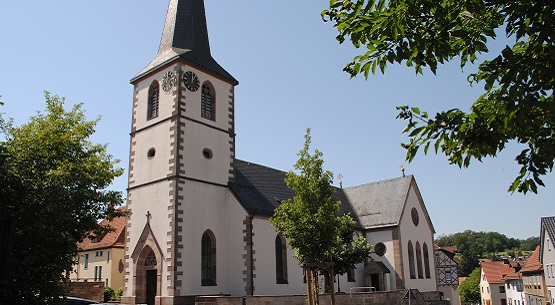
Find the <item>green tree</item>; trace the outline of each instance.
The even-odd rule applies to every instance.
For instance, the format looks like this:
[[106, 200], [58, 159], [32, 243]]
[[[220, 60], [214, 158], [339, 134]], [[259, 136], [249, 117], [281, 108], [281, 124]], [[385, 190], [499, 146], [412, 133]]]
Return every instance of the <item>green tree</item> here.
[[289, 246], [295, 250], [294, 255], [305, 269], [307, 279], [309, 303], [317, 303], [317, 269], [326, 269], [321, 267], [306, 268], [307, 263], [311, 266], [322, 264], [332, 261], [337, 263], [339, 271], [344, 272], [355, 267], [355, 265], [366, 260], [369, 256], [371, 249], [364, 237], [355, 236], [354, 228], [355, 222], [349, 214], [340, 215], [340, 201], [335, 201], [332, 196], [334, 189], [332, 185], [333, 177], [332, 173], [323, 169], [322, 153], [316, 150], [312, 155], [309, 150], [311, 141], [310, 129], [306, 130], [304, 147], [298, 154], [299, 158], [294, 167], [299, 172], [289, 171], [285, 180], [288, 186], [296, 192], [294, 198], [282, 201], [270, 220], [278, 232], [288, 239]]
[[18, 127], [9, 126], [5, 130], [5, 140], [1, 146], [5, 174], [2, 179], [2, 208], [0, 212], [0, 219], [11, 217], [15, 220], [15, 233], [11, 268], [9, 276], [0, 283], [0, 299], [9, 304], [39, 304], [59, 302], [59, 297], [64, 295], [64, 281], [73, 264], [76, 253], [76, 242], [80, 241], [91, 232], [98, 234], [105, 233], [109, 228], [101, 227], [97, 221], [104, 218], [112, 218], [122, 214], [113, 208], [123, 202], [121, 192], [107, 190], [114, 178], [122, 174], [123, 170], [115, 165], [119, 162], [108, 154], [106, 145], [94, 144], [88, 139], [93, 135], [98, 120], [87, 121], [81, 104], [75, 105], [71, 111], [64, 111], [64, 99], [45, 92], [46, 111], [37, 113], [29, 122]]
[[324, 20], [333, 22], [339, 33], [337, 39], [341, 44], [348, 38], [356, 48], [365, 46], [365, 53], [355, 57], [344, 69], [353, 77], [362, 73], [365, 77], [379, 69], [383, 74], [387, 65], [404, 63], [420, 74], [425, 66], [435, 74], [438, 65], [459, 58], [461, 68], [475, 61], [479, 53], [488, 52], [488, 46], [496, 37], [496, 32], [504, 31], [512, 45], [504, 48], [494, 59], [483, 61], [478, 67], [478, 72], [469, 75], [468, 80], [471, 85], [480, 83], [484, 85], [484, 92], [473, 104], [469, 112], [453, 109], [437, 113], [434, 118], [414, 107], [400, 106], [398, 118], [406, 120], [408, 124], [404, 131], [409, 137], [409, 142], [402, 145], [407, 151], [407, 161], [412, 161], [421, 147], [425, 155], [432, 143], [436, 154], [440, 151], [447, 156], [450, 163], [463, 167], [469, 166], [472, 159], [481, 160], [487, 157], [494, 157], [505, 148], [508, 142], [515, 142], [527, 145], [516, 157], [516, 161], [522, 168], [509, 188], [510, 192], [537, 192], [537, 185], [545, 185], [540, 178], [553, 170], [555, 155], [555, 106], [554, 96], [555, 72], [555, 2], [550, 0], [445, 0], [441, 1], [431, 0], [330, 0], [330, 9], [322, 12]]
[[468, 303], [479, 304], [481, 303], [480, 290], [480, 275], [481, 273], [480, 268], [475, 268], [472, 272], [467, 278], [467, 279], [460, 284], [459, 288], [459, 292], [461, 299], [464, 303]]

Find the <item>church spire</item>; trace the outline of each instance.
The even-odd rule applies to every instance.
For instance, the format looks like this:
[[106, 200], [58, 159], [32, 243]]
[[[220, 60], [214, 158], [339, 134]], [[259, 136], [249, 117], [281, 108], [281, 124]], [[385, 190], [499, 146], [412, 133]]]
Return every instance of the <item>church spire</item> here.
[[131, 80], [132, 82], [137, 79], [165, 64], [178, 58], [184, 59], [190, 63], [201, 67], [215, 73], [224, 78], [229, 80], [234, 84], [239, 83], [211, 57], [204, 5], [204, 0], [170, 0], [165, 23], [159, 48], [158, 53], [154, 60], [135, 77]]

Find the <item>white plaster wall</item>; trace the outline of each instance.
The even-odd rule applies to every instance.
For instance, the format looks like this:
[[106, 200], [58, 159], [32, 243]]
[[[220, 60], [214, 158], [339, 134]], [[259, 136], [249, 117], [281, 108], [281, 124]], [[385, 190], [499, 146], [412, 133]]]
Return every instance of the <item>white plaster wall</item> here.
[[[389, 281], [387, 288], [390, 289], [396, 289], [395, 272], [395, 255], [393, 243], [393, 237], [391, 228], [386, 230], [374, 231], [367, 232], [366, 235], [367, 242], [373, 246], [380, 242], [384, 243], [386, 247], [386, 251], [384, 256], [379, 256], [374, 253], [371, 254], [372, 259], [375, 261], [379, 261], [385, 264], [391, 272], [390, 274]], [[369, 279], [364, 279], [364, 286], [370, 285]]]
[[485, 280], [485, 276], [483, 270], [481, 270], [480, 281], [480, 290], [481, 294], [482, 304], [486, 304], [485, 303], [484, 301], [491, 300], [491, 296], [489, 288], [490, 287], [488, 282]]
[[[186, 122], [184, 142], [183, 162], [186, 176], [211, 182], [226, 185], [229, 179], [232, 159], [230, 151], [229, 134], [216, 129], [208, 128], [206, 126], [193, 122]], [[203, 148], [209, 148], [213, 153], [212, 159], [206, 159], [203, 155]]]
[[542, 260], [544, 267], [544, 275], [547, 288], [547, 292], [546, 301], [552, 302], [550, 303], [555, 305], [555, 248], [553, 245], [553, 241], [545, 231], [544, 237], [542, 253]]
[[[170, 222], [168, 218], [168, 213], [170, 181], [161, 181], [161, 182], [143, 187], [136, 188], [129, 191], [129, 196], [131, 203], [129, 207], [132, 213], [131, 220], [131, 226], [127, 226], [127, 233], [130, 241], [128, 242], [129, 251], [127, 255], [131, 256], [145, 227], [147, 220], [146, 214], [150, 211], [150, 226], [163, 254], [167, 249], [167, 245], [171, 240], [171, 235], [166, 234], [170, 231]], [[129, 280], [127, 284], [127, 295], [134, 293], [134, 282], [133, 278], [135, 270], [134, 260], [130, 258], [130, 267], [125, 271], [130, 273]], [[167, 287], [167, 276], [166, 272], [167, 268], [165, 260], [168, 257], [164, 254], [166, 256], [157, 259], [161, 262], [161, 271], [162, 287]], [[162, 296], [167, 296], [167, 289], [162, 289]]]
[[[523, 291], [519, 292], [518, 293], [517, 285], [520, 285], [520, 287], [523, 287], [522, 280], [506, 280], [506, 292], [507, 304], [509, 304], [509, 297], [512, 301], [512, 305], [525, 305], [525, 301], [526, 299]], [[508, 288], [507, 283], [511, 284], [510, 285], [510, 288]], [[516, 302], [520, 300], [520, 303]]]
[[299, 265], [298, 261], [293, 256], [294, 250], [287, 246], [287, 258], [288, 284], [276, 284], [276, 277], [275, 239], [277, 234], [274, 228], [271, 224], [268, 219], [262, 218], [253, 218], [253, 226], [255, 234], [253, 238], [253, 245], [255, 253], [255, 272], [256, 276], [254, 281], [255, 295], [299, 294], [304, 292], [303, 273], [302, 269]]
[[[400, 223], [400, 239], [404, 262], [404, 275], [406, 288], [415, 288], [421, 291], [437, 291], [437, 286], [435, 266], [435, 259], [433, 245], [433, 232], [427, 221], [425, 213], [413, 185], [411, 185], [402, 217]], [[423, 246], [425, 242], [428, 250], [428, 256], [430, 268], [430, 278], [418, 279], [411, 279], [408, 258], [408, 241], [411, 241], [414, 249], [416, 249], [416, 242], [420, 243], [422, 251], [424, 251]], [[419, 220], [418, 226], [414, 226], [411, 216], [411, 209], [414, 207], [418, 210]], [[418, 270], [416, 262], [416, 250], [414, 252], [416, 276], [418, 276]], [[425, 266], [422, 262], [423, 274], [425, 276]], [[424, 262], [424, 253], [422, 253], [422, 259]]]
[[[170, 172], [169, 167], [169, 160], [171, 157], [171, 150], [170, 127], [172, 124], [169, 120], [158, 125], [135, 134], [133, 139], [136, 143], [133, 148], [135, 152], [133, 166], [133, 177], [131, 177], [129, 187], [131, 187], [160, 179], [166, 178]], [[147, 153], [150, 148], [155, 148], [155, 155], [152, 159], [147, 157]], [[157, 197], [167, 201], [167, 192], [165, 197]]]
[[[184, 189], [184, 199], [181, 204], [183, 212], [182, 235], [182, 266], [178, 269], [184, 273], [181, 290], [181, 295], [194, 294], [204, 294], [235, 293], [244, 294], [243, 281], [242, 269], [244, 265], [242, 258], [244, 251], [243, 232], [243, 220], [247, 215], [231, 196], [227, 187], [218, 186], [194, 181], [186, 181]], [[208, 229], [213, 232], [216, 242], [216, 265], [217, 273], [216, 278], [217, 286], [201, 286], [201, 242], [202, 234]]]

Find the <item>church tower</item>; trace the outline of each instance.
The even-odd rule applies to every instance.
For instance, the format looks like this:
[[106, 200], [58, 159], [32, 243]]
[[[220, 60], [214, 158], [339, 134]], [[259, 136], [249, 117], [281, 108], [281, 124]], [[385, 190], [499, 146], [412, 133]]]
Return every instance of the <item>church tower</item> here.
[[207, 230], [204, 224], [222, 222], [221, 208], [228, 193], [228, 182], [234, 178], [233, 166], [235, 157], [234, 108], [234, 87], [239, 83], [211, 57], [203, 0], [170, 0], [158, 54], [131, 82], [134, 87], [128, 187], [128, 209], [131, 213], [127, 223], [124, 294], [122, 302], [133, 304], [188, 304], [191, 296], [212, 283], [199, 272], [201, 263], [198, 253], [202, 252], [200, 238], [212, 238], [215, 233]]

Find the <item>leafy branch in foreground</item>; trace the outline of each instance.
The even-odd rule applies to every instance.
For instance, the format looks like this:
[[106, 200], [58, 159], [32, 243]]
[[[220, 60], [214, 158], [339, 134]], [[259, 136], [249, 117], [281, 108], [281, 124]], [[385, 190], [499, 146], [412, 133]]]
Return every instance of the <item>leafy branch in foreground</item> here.
[[400, 106], [398, 118], [409, 121], [404, 131], [409, 137], [409, 142], [401, 145], [407, 150], [407, 160], [412, 161], [421, 147], [426, 155], [430, 144], [434, 145], [434, 151], [444, 153], [451, 163], [463, 167], [469, 166], [472, 159], [481, 160], [487, 157], [493, 157], [503, 150], [508, 142], [516, 142], [527, 146], [515, 159], [522, 169], [508, 189], [512, 192], [537, 192], [537, 185], [544, 186], [541, 177], [552, 171], [555, 157], [555, 103], [553, 95], [555, 79], [555, 2], [548, 0], [523, 1], [519, 0], [469, 0], [465, 1], [453, 0], [436, 1], [432, 0], [396, 0], [392, 1], [378, 0], [330, 0], [330, 9], [322, 12], [323, 20], [333, 22], [339, 33], [337, 39], [341, 44], [348, 38], [357, 49], [364, 45], [367, 49], [364, 54], [357, 56], [343, 69], [353, 77], [362, 74], [367, 77], [379, 69], [383, 74], [388, 64], [405, 64], [421, 74], [425, 66], [435, 74], [439, 65], [459, 57], [461, 68], [476, 61], [478, 53], [488, 52], [488, 43], [496, 38], [496, 30], [505, 32], [505, 36], [514, 44], [505, 47], [493, 60], [486, 60], [479, 64], [477, 72], [469, 75], [468, 80], [470, 84], [484, 84], [484, 92], [473, 104], [469, 112], [453, 109], [437, 113], [433, 119], [416, 107]]

